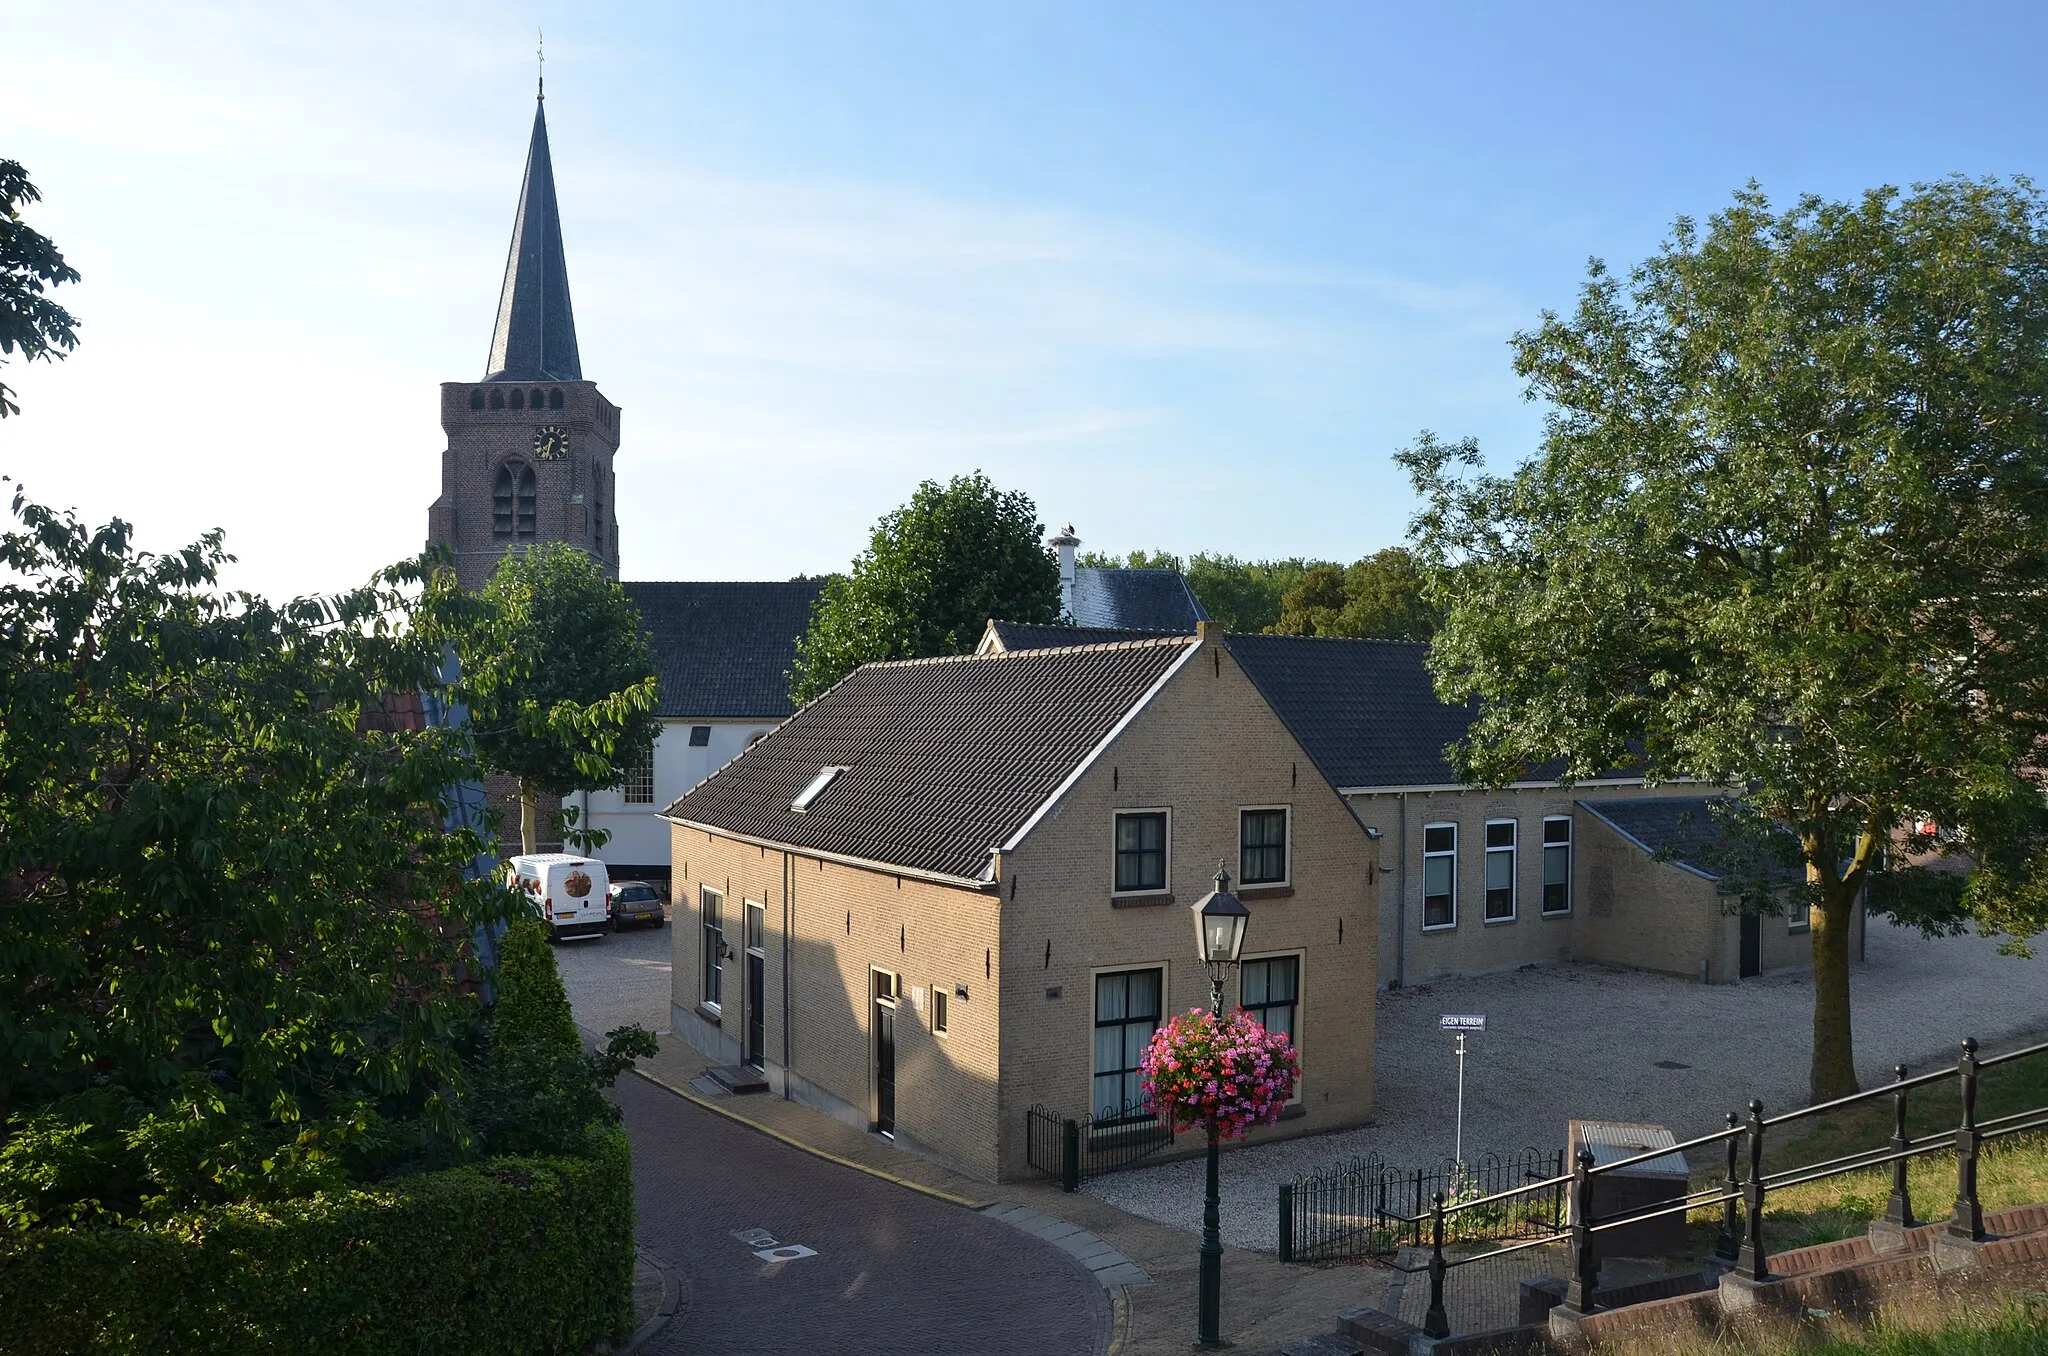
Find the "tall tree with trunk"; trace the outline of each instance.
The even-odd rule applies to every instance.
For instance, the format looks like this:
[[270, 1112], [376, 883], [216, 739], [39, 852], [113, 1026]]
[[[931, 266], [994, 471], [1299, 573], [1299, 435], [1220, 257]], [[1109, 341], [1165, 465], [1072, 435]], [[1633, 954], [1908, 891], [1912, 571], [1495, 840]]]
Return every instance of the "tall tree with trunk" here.
[[1436, 611], [1423, 596], [1423, 575], [1411, 552], [1401, 547], [1389, 547], [1343, 568], [1332, 564], [1316, 564], [1282, 598], [1282, 614], [1269, 630], [1282, 634], [1413, 640], [1429, 640], [1437, 621]]
[[1473, 780], [1498, 784], [1554, 758], [1575, 778], [1633, 765], [1653, 779], [1687, 776], [1730, 788], [1754, 819], [1798, 844], [1814, 962], [1811, 1094], [1821, 1100], [1854, 1091], [1847, 929], [1865, 887], [1872, 910], [1938, 933], [1974, 924], [2019, 952], [2048, 919], [2048, 741], [2048, 210], [2031, 183], [1951, 179], [1903, 192], [1881, 187], [1850, 203], [1807, 198], [1777, 213], [1753, 184], [1701, 229], [1689, 220], [1623, 283], [1595, 261], [1576, 310], [1515, 337], [1515, 367], [1548, 410], [1541, 452], [1505, 476], [1482, 473], [1476, 445], [1424, 437], [1401, 455], [1425, 501], [1412, 535], [1445, 618], [1431, 660], [1445, 699], [1482, 698], [1483, 710], [1454, 756]]
[[[635, 763], [649, 757], [659, 729], [654, 666], [639, 614], [617, 581], [607, 578], [589, 555], [558, 542], [510, 553], [482, 591], [482, 609], [451, 636], [461, 663], [458, 691], [469, 707], [477, 757], [486, 770], [518, 778], [522, 852], [537, 851], [540, 797], [615, 786]], [[587, 851], [600, 848], [608, 834], [574, 825], [574, 810], [563, 810], [559, 836]]]
[[978, 471], [947, 482], [924, 481], [907, 504], [885, 515], [873, 528], [869, 545], [845, 576], [835, 576], [819, 596], [806, 633], [799, 641], [790, 685], [793, 701], [804, 705], [864, 663], [965, 653], [977, 644], [989, 619], [1049, 624], [1060, 618], [1058, 561], [1042, 542], [1044, 530], [1031, 500], [1021, 492], [1000, 490]]

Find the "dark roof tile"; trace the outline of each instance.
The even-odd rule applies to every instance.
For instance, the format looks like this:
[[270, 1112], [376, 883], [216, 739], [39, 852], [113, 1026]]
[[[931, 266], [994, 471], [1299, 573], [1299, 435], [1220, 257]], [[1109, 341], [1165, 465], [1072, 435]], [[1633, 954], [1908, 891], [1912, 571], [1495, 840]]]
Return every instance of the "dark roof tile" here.
[[792, 713], [787, 675], [824, 580], [795, 580], [784, 582], [629, 582], [622, 585], [640, 612], [658, 672], [659, 715], [672, 718], [782, 718]]
[[[1133, 643], [873, 664], [858, 670], [667, 809], [670, 816], [734, 833], [853, 858], [965, 878], [981, 877], [992, 849], [1013, 834], [1194, 643], [1190, 636]], [[823, 768], [847, 768], [801, 813], [790, 804]]]
[[1182, 574], [1174, 569], [1077, 568], [1071, 605], [1072, 619], [1078, 626], [1092, 628], [1126, 628], [1183, 634], [1193, 633], [1195, 622], [1209, 618]]

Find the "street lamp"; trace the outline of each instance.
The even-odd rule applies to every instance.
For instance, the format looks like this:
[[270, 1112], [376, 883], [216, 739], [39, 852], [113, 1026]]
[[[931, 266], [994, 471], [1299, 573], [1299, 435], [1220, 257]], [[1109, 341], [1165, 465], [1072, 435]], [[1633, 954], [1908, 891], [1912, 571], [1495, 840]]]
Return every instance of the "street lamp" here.
[[[1220, 1021], [1225, 971], [1239, 963], [1250, 915], [1245, 905], [1229, 891], [1230, 878], [1227, 869], [1220, 862], [1214, 890], [1192, 906], [1197, 936], [1197, 953], [1210, 970], [1212, 1015]], [[1213, 1122], [1208, 1129], [1203, 1235], [1199, 1249], [1198, 1348], [1222, 1347], [1220, 1333], [1220, 1266], [1221, 1262], [1218, 1134]]]

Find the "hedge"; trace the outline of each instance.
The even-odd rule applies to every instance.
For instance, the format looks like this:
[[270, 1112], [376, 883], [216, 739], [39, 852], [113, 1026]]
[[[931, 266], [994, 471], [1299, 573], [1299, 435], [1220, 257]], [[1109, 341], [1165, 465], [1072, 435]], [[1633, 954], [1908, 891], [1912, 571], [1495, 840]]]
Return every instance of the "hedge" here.
[[[575, 1353], [624, 1337], [631, 1329], [635, 1223], [628, 1144], [617, 1126], [592, 1125], [587, 1156], [501, 1157], [284, 1203], [232, 1205], [151, 1225], [39, 1229], [0, 1237], [0, 1356], [131, 1356], [277, 1353], [368, 1356], [418, 1352], [442, 1356]], [[533, 1022], [523, 1035], [554, 1043], [546, 1029], [569, 1018], [545, 941], [537, 963], [501, 969], [501, 1006], [530, 983], [537, 993], [515, 1025]]]

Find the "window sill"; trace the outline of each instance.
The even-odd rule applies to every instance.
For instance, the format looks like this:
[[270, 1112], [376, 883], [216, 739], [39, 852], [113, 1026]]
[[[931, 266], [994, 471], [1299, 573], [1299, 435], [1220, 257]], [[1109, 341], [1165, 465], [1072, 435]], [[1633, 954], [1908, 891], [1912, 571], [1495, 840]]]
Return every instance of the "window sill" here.
[[1149, 894], [1113, 895], [1110, 901], [1112, 908], [1128, 908], [1171, 905], [1175, 903], [1175, 897], [1169, 893], [1147, 893]]
[[1554, 919], [1561, 918], [1567, 918], [1571, 916], [1571, 909], [1565, 909], [1563, 910], [1546, 910], [1542, 912], [1541, 917]]
[[1453, 922], [1444, 924], [1430, 925], [1425, 924], [1421, 929], [1422, 933], [1427, 934], [1446, 933], [1456, 931], [1458, 924]]
[[1244, 886], [1236, 892], [1241, 900], [1292, 898], [1295, 892], [1291, 884], [1283, 883]]
[[1517, 915], [1511, 915], [1499, 918], [1487, 918], [1482, 921], [1487, 926], [1494, 926], [1511, 924], [1517, 921]]
[[701, 1003], [694, 1008], [696, 1015], [714, 1026], [722, 1026], [722, 1010], [717, 1007]]

